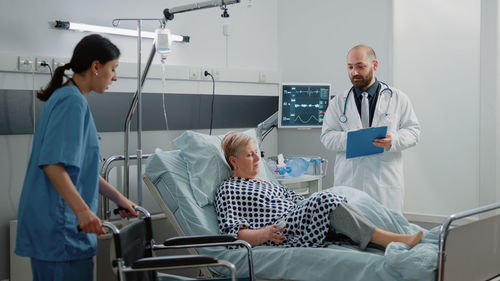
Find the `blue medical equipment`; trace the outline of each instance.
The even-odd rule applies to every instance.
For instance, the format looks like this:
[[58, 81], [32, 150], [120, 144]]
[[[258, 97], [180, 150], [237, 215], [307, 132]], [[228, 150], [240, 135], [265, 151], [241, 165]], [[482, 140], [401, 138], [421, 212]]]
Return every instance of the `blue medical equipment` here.
[[283, 175], [287, 174], [291, 177], [299, 177], [304, 174], [308, 175], [325, 177], [328, 166], [328, 160], [324, 158], [316, 156], [288, 156], [284, 155], [283, 162], [280, 162], [279, 157], [281, 156], [273, 156], [267, 157], [266, 164], [267, 168], [272, 174], [278, 178], [282, 178]]
[[[390, 114], [389, 115], [389, 110], [392, 100], [393, 96], [393, 92], [387, 84], [381, 81], [379, 81], [381, 84], [385, 86], [385, 88], [381, 91], [379, 92], [379, 96], [382, 96], [383, 93], [387, 91], [390, 96], [390, 99], [387, 105], [385, 114], [383, 115], [387, 118], [389, 118]], [[343, 113], [342, 114], [339, 118], [340, 122], [345, 123], [347, 122], [346, 109], [349, 96], [353, 91], [355, 89], [352, 86], [348, 93], [344, 103]]]
[[304, 174], [307, 170], [309, 166], [309, 162], [302, 158], [298, 157], [294, 157], [294, 158], [289, 159], [286, 164], [286, 166], [277, 168], [276, 170], [280, 175], [284, 175], [287, 174], [291, 177], [299, 177]]

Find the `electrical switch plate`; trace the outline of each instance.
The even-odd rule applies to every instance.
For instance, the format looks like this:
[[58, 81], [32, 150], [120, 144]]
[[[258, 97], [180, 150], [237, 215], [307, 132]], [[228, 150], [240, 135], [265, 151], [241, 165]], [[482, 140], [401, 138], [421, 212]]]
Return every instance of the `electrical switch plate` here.
[[53, 70], [54, 70], [58, 67], [65, 65], [66, 63], [65, 61], [57, 59], [54, 59], [53, 62]]
[[[61, 66], [63, 66], [70, 61], [68, 60], [70, 59], [58, 58], [54, 58], [53, 60], [52, 69], [55, 73], [55, 69], [56, 69]], [[66, 70], [65, 74], [72, 76], [73, 73], [71, 69], [70, 70]], [[120, 70], [120, 68], [117, 69]]]
[[[50, 73], [50, 68], [52, 68], [53, 62], [52, 64], [52, 59], [47, 57], [36, 57], [35, 60], [35, 70], [36, 72], [45, 73]], [[44, 63], [47, 65], [42, 65]]]
[[263, 72], [259, 72], [259, 82], [262, 83], [266, 82], [267, 78], [266, 73]]
[[195, 69], [189, 69], [189, 80], [199, 80], [200, 71], [201, 70], [197, 68]]
[[214, 80], [218, 81], [219, 79], [220, 81], [220, 75], [221, 77], [220, 71], [215, 69], [212, 69], [212, 72], [211, 72], [214, 78]]
[[34, 63], [34, 59], [31, 57], [25, 57], [19, 56], [18, 59], [18, 70], [20, 71], [27, 72], [31, 72], [33, 71]]

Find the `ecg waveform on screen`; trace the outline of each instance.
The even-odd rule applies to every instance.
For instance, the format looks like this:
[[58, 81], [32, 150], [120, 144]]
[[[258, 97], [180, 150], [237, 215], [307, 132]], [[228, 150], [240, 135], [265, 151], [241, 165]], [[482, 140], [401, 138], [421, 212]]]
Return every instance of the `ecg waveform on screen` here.
[[295, 104], [295, 106], [294, 104], [295, 108], [302, 107], [302, 108], [313, 107], [319, 108], [319, 104]]
[[306, 120], [304, 121], [300, 116], [300, 115], [296, 117], [294, 121], [297, 122], [298, 120], [304, 124], [310, 124], [308, 123], [312, 120], [310, 119], [314, 119], [318, 122], [320, 122], [320, 120], [314, 116], [312, 115]]

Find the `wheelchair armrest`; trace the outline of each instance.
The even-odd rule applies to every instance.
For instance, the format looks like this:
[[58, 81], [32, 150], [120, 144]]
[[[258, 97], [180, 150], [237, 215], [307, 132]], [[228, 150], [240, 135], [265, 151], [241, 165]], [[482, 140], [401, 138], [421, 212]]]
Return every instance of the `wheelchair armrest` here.
[[179, 255], [175, 256], [167, 256], [153, 257], [143, 258], [138, 260], [131, 265], [131, 268], [135, 269], [154, 268], [160, 268], [180, 266], [188, 266], [219, 263], [217, 259], [211, 257], [198, 255]]
[[231, 235], [212, 235], [208, 236], [187, 236], [175, 237], [165, 240], [163, 244], [165, 246], [177, 246], [198, 245], [202, 244], [221, 243], [225, 243], [237, 241], [237, 238]]
[[235, 237], [231, 235], [213, 235], [211, 236], [192, 236], [176, 237], [168, 239], [161, 245], [153, 245], [153, 250], [163, 250], [170, 249], [191, 248], [206, 247], [221, 246], [242, 246], [247, 249], [248, 255], [248, 263], [249, 273], [251, 280], [255, 280], [254, 274], [252, 252], [252, 246], [247, 242], [243, 240], [239, 240]]

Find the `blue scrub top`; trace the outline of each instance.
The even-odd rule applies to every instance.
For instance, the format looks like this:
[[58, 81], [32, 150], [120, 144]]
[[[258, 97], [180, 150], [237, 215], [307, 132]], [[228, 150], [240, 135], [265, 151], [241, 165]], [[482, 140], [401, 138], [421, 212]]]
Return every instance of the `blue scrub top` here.
[[78, 232], [77, 228], [78, 220], [75, 214], [58, 193], [42, 169], [43, 165], [58, 164], [63, 164], [77, 190], [92, 211], [96, 214], [98, 201], [99, 169], [99, 145], [96, 127], [86, 99], [77, 87], [73, 85], [66, 85], [56, 90], [47, 101], [39, 118], [34, 136], [32, 151], [26, 174], [19, 205], [17, 237], [15, 254], [47, 261], [65, 261], [82, 259], [94, 256], [97, 250], [97, 238], [95, 234], [87, 234], [82, 231]]

